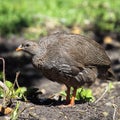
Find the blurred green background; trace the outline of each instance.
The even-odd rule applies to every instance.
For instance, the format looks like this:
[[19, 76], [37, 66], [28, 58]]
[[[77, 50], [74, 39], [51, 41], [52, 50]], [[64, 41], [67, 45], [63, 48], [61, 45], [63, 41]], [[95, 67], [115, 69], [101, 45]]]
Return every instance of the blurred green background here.
[[15, 33], [18, 34], [24, 33], [25, 38], [26, 37], [31, 37], [36, 38], [40, 36], [40, 35], [44, 35], [47, 34], [49, 27], [50, 29], [54, 29], [57, 27], [55, 26], [60, 26], [68, 28], [71, 28], [75, 26], [78, 26], [84, 30], [89, 29], [106, 32], [116, 32], [116, 33], [120, 32], [120, 9], [119, 11], [120, 5], [120, 1], [118, 0], [0, 0], [0, 36], [4, 36]]

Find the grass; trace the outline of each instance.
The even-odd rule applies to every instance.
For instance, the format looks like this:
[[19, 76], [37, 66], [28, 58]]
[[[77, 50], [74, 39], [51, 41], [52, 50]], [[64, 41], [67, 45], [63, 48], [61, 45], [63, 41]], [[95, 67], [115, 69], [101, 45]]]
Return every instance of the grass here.
[[1, 0], [0, 3], [0, 31], [1, 35], [5, 35], [9, 33], [17, 33], [21, 31], [26, 27], [33, 26], [43, 26], [47, 20], [50, 20], [57, 21], [56, 23], [58, 23], [68, 27], [75, 25], [78, 25], [82, 27], [87, 27], [88, 25], [92, 25], [99, 29], [103, 31], [112, 31], [119, 32], [120, 30], [119, 26], [120, 22], [120, 10], [119, 12], [120, 1], [116, 0], [117, 1], [109, 0], [98, 0], [100, 1], [92, 0], [85, 0], [87, 1], [81, 0], [54, 0], [50, 0], [52, 1], [46, 0], [19, 0]]

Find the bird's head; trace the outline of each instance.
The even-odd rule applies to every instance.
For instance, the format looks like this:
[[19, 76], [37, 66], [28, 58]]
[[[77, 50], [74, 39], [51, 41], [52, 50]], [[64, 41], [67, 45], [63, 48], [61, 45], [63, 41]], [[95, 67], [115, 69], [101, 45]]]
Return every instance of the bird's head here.
[[35, 55], [38, 51], [39, 45], [35, 42], [29, 41], [25, 41], [25, 42], [18, 46], [19, 47], [15, 50], [18, 51], [24, 51], [32, 55]]

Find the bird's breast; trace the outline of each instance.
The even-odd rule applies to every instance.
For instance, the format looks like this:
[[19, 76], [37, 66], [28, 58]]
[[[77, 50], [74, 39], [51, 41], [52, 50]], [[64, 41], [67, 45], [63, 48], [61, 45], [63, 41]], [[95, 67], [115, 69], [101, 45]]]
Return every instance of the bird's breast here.
[[44, 59], [43, 59], [39, 57], [35, 56], [34, 58], [33, 56], [32, 62], [33, 66], [38, 69], [41, 70], [42, 70], [42, 69], [44, 65]]

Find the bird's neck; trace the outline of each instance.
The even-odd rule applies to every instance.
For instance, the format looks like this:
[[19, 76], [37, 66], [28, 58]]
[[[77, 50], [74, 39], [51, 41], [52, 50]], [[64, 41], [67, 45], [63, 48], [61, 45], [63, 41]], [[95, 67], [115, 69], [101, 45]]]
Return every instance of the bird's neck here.
[[46, 54], [46, 49], [43, 47], [40, 47], [36, 48], [36, 50], [34, 52], [33, 56], [38, 56], [39, 58], [43, 58]]

